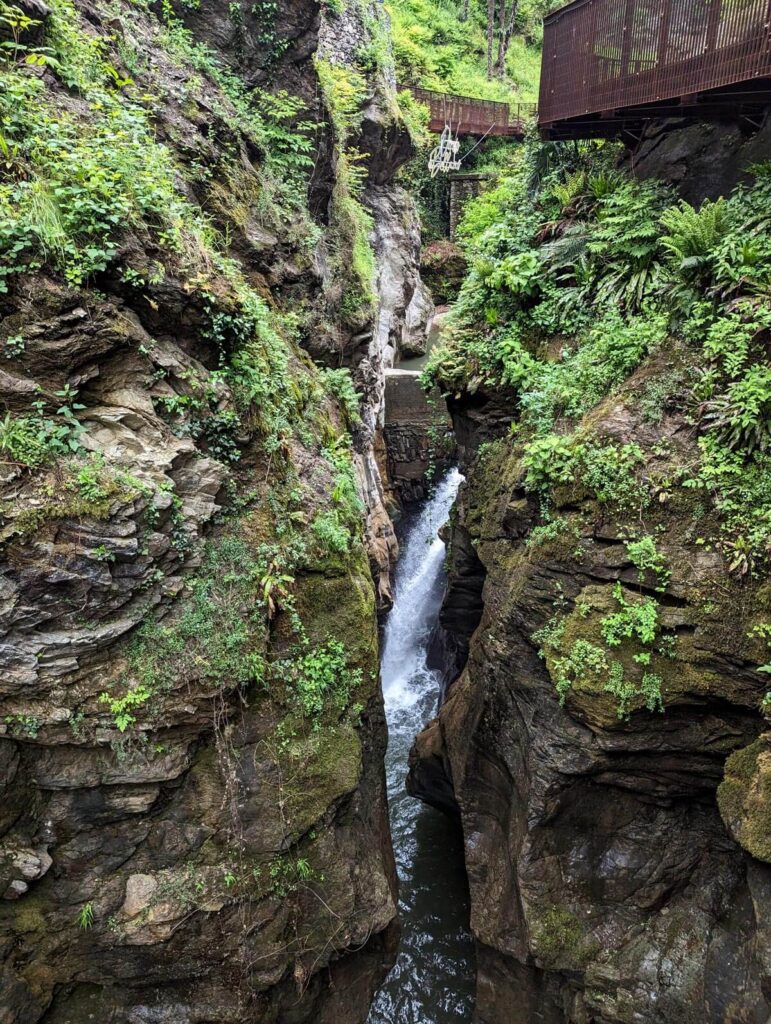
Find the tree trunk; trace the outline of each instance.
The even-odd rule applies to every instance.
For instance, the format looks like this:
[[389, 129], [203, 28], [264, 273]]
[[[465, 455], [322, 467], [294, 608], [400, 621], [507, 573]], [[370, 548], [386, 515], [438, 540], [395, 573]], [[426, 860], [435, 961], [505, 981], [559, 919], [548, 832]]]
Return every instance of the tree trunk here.
[[511, 0], [511, 5], [508, 19], [505, 18], [505, 0], [501, 0], [500, 21], [501, 25], [497, 60], [496, 65], [496, 73], [499, 78], [505, 78], [505, 63], [508, 50], [513, 33], [515, 21], [517, 16], [519, 4], [519, 0]]
[[459, 18], [460, 21], [464, 22], [468, 20], [469, 12], [469, 0], [463, 0], [463, 5], [461, 14]]
[[[492, 80], [493, 74], [493, 46], [495, 26], [495, 0], [487, 0], [487, 78]], [[502, 4], [504, 0], [499, 0]]]

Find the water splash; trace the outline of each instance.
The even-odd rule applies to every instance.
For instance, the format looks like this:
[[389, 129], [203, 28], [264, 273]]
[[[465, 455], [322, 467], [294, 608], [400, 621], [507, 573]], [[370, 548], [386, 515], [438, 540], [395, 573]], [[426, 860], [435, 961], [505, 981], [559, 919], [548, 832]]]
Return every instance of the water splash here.
[[474, 969], [473, 944], [468, 928], [468, 901], [461, 840], [455, 825], [439, 812], [407, 796], [404, 786], [408, 753], [415, 735], [436, 712], [441, 679], [439, 673], [426, 667], [427, 649], [438, 616], [443, 590], [445, 545], [436, 533], [446, 520], [462, 478], [455, 469], [445, 476], [409, 531], [397, 567], [394, 604], [385, 627], [381, 668], [389, 731], [389, 743], [386, 764], [392, 834], [400, 882], [400, 909], [403, 931], [398, 961], [374, 1001], [367, 1024], [469, 1024], [473, 1010]]

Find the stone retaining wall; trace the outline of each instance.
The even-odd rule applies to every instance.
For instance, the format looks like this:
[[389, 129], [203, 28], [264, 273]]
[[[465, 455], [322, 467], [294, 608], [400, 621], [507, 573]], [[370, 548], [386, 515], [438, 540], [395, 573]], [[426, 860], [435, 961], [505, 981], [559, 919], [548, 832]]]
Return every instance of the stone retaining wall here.
[[402, 506], [425, 499], [433, 475], [448, 468], [452, 461], [455, 449], [451, 423], [438, 393], [429, 400], [419, 384], [420, 372], [395, 369], [385, 372], [385, 424], [384, 433], [387, 456], [388, 476], [396, 498]]

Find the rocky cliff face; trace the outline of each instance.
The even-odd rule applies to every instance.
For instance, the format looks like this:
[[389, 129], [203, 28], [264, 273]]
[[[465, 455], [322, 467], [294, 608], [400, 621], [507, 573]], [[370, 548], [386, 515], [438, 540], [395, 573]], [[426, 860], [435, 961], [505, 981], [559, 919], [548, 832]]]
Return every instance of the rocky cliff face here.
[[[756, 625], [769, 615], [769, 584], [728, 574], [722, 555], [696, 543], [705, 526], [683, 492], [672, 488], [672, 467], [687, 462], [694, 435], [673, 404], [656, 424], [642, 416], [637, 396], [677, 355], [669, 352], [644, 364], [618, 393], [591, 414], [598, 436], [623, 444], [633, 440], [646, 453], [637, 488], [653, 480], [657, 545], [670, 576], [664, 588], [654, 565], [641, 569], [630, 556], [625, 515], [610, 512], [580, 483], [557, 492], [553, 527], [543, 526], [537, 499], [524, 489], [521, 456], [509, 439], [497, 441], [504, 396], [461, 396], [452, 406], [468, 474], [452, 529], [450, 585], [442, 617], [466, 663], [437, 719], [416, 739], [409, 785], [421, 798], [458, 814], [462, 823], [479, 965], [477, 1019], [486, 1024], [542, 1022], [764, 1022], [769, 1015], [771, 871], [768, 864], [767, 736], [758, 707], [766, 687], [757, 667], [766, 653]], [[639, 691], [612, 691], [587, 667], [568, 661], [600, 649], [602, 628], [621, 601], [658, 604], [659, 638], [651, 669], [661, 678], [661, 703]], [[624, 639], [615, 654], [630, 673], [640, 656], [632, 640]]]
[[[3, 66], [3, 130], [9, 153], [3, 176], [2, 396], [9, 412], [2, 426], [2, 611], [0, 892], [0, 1020], [12, 1024], [83, 1022], [361, 1021], [391, 953], [396, 898], [381, 767], [385, 734], [378, 680], [376, 603], [387, 603], [389, 563], [396, 551], [374, 450], [382, 396], [381, 372], [405, 331], [422, 329], [416, 254], [405, 253], [401, 290], [386, 295], [390, 275], [366, 254], [373, 227], [382, 241], [410, 204], [388, 182], [409, 148], [386, 74], [358, 69], [327, 40], [353, 38], [357, 48], [377, 32], [378, 11], [323, 16], [315, 5], [162, 7], [62, 2], [28, 9], [36, 21], [16, 59]], [[345, 181], [346, 148], [364, 138], [371, 161], [361, 185]], [[344, 139], [335, 118], [335, 83], [357, 74]], [[344, 375], [315, 368], [308, 350], [331, 366], [349, 365], [366, 394], [360, 404]], [[351, 244], [359, 248], [359, 280], [341, 271]], [[301, 190], [313, 164], [307, 206]]]
[[636, 175], [661, 179], [674, 185], [686, 200], [698, 204], [706, 197], [713, 199], [727, 195], [739, 183], [746, 183], [752, 179], [748, 169], [767, 160], [771, 154], [771, 128], [766, 120], [760, 125], [743, 125], [700, 123], [685, 125], [677, 121], [651, 123], [639, 143], [624, 162]]

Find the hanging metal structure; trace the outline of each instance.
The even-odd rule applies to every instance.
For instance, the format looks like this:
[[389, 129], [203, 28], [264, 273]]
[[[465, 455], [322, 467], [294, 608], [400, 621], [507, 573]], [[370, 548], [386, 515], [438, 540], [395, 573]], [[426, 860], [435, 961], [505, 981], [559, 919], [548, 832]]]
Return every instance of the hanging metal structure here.
[[446, 173], [457, 170], [461, 167], [462, 160], [458, 158], [460, 142], [457, 137], [453, 138], [451, 126], [446, 124], [440, 137], [439, 144], [431, 151], [428, 161], [428, 169], [433, 179], [439, 173]]

